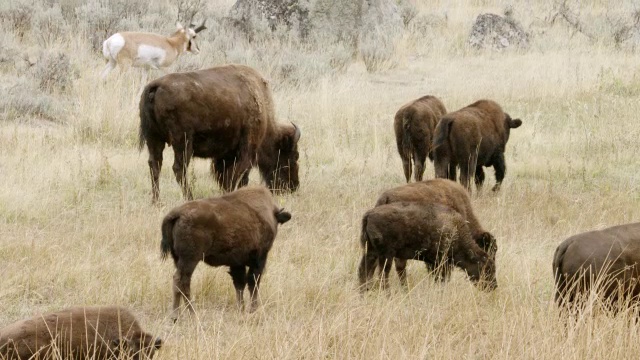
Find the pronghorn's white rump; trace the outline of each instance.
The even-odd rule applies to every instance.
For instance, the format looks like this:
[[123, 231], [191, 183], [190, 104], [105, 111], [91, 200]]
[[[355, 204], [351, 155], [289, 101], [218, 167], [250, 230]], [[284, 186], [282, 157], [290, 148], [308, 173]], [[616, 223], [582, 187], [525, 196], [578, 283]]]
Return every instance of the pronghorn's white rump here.
[[135, 67], [143, 67], [155, 69], [165, 68], [173, 64], [180, 54], [186, 51], [195, 54], [199, 54], [199, 48], [195, 41], [198, 32], [206, 29], [204, 22], [198, 27], [191, 26], [186, 29], [178, 22], [177, 29], [171, 36], [167, 37], [158, 34], [137, 32], [120, 32], [113, 35], [103, 42], [103, 55], [107, 59], [107, 63], [101, 74], [103, 79], [119, 64], [125, 62]]

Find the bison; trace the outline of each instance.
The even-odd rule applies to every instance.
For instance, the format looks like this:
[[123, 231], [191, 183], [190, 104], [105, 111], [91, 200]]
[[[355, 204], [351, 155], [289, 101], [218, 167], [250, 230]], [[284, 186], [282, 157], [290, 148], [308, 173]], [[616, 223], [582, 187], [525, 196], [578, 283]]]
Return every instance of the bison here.
[[500, 187], [505, 175], [506, 168], [504, 156], [505, 147], [512, 128], [518, 128], [523, 122], [519, 119], [512, 119], [496, 102], [489, 100], [480, 100], [468, 106], [443, 116], [436, 127], [433, 145], [434, 149], [434, 156], [435, 176], [439, 178], [447, 178], [456, 181], [456, 167], [460, 166], [460, 181], [470, 193], [471, 189], [470, 180], [474, 171], [476, 187], [481, 188], [485, 178], [483, 167], [493, 166], [495, 171], [496, 183], [492, 190], [497, 191]]
[[637, 303], [640, 297], [640, 223], [632, 223], [583, 233], [572, 236], [563, 241], [556, 249], [553, 260], [553, 271], [556, 289], [555, 298], [558, 305], [568, 308], [574, 305], [579, 305], [592, 288], [596, 288], [604, 301], [605, 305], [615, 309], [622, 303], [628, 304]]
[[412, 159], [415, 166], [415, 181], [422, 181], [424, 171], [425, 163], [427, 156], [433, 162], [432, 144], [433, 136], [436, 125], [441, 116], [445, 115], [447, 111], [441, 100], [433, 96], [427, 95], [403, 105], [397, 112], [394, 119], [394, 127], [398, 151], [402, 160], [404, 173], [407, 183], [409, 183], [412, 173]]
[[237, 305], [244, 309], [243, 292], [247, 283], [251, 298], [251, 310], [255, 310], [258, 304], [258, 288], [266, 263], [267, 257], [277, 233], [278, 224], [284, 224], [291, 218], [291, 214], [276, 206], [268, 189], [263, 186], [242, 188], [219, 197], [190, 201], [171, 210], [165, 217], [162, 223], [162, 235], [161, 248], [163, 260], [170, 252], [176, 268], [173, 291], [173, 319], [177, 319], [177, 311], [183, 296], [186, 300], [189, 309], [193, 314], [194, 310], [190, 302], [190, 285], [191, 277], [198, 263], [202, 261], [211, 266], [229, 266], [231, 275], [236, 292]]
[[249, 170], [256, 165], [268, 187], [273, 190], [295, 190], [299, 187], [298, 170], [298, 143], [301, 133], [297, 125], [278, 124], [275, 119], [273, 100], [266, 80], [254, 69], [241, 65], [226, 65], [192, 72], [168, 74], [149, 83], [141, 95], [140, 108], [139, 150], [146, 144], [149, 154], [149, 163], [152, 185], [152, 201], [157, 202], [159, 195], [159, 178], [165, 144], [173, 146], [174, 158], [173, 170], [177, 181], [182, 186], [183, 194], [187, 199], [193, 199], [186, 175], [186, 171], [192, 157], [212, 158], [211, 168], [217, 181], [224, 191], [231, 191], [238, 186], [245, 186], [248, 182]]
[[113, 359], [123, 357], [134, 359], [150, 359], [162, 345], [162, 340], [143, 331], [132, 313], [126, 308], [114, 306], [96, 306], [94, 307], [75, 307], [55, 312], [38, 315], [28, 319], [21, 320], [0, 329], [0, 358], [24, 360], [32, 358], [48, 358], [54, 355], [64, 359]]
[[[447, 179], [432, 179], [424, 181], [408, 184], [387, 190], [380, 195], [375, 206], [378, 206], [398, 202], [413, 202], [426, 205], [437, 204], [443, 204], [457, 211], [467, 221], [472, 237], [475, 241], [490, 257], [495, 263], [495, 256], [498, 249], [495, 237], [481, 226], [473, 211], [468, 192], [459, 184]], [[395, 258], [395, 267], [402, 284], [406, 286], [406, 259]], [[447, 280], [446, 273], [438, 273], [437, 276], [440, 280]], [[427, 268], [431, 271], [436, 270], [427, 263]]]
[[464, 217], [452, 208], [441, 204], [423, 204], [408, 202], [397, 202], [378, 206], [366, 212], [362, 218], [361, 243], [363, 253], [358, 272], [361, 289], [366, 290], [378, 263], [383, 273], [381, 284], [383, 288], [387, 287], [392, 258], [421, 260], [445, 273], [449, 272], [451, 267], [456, 266], [466, 271], [471, 281], [478, 284], [483, 288], [491, 290], [497, 287], [494, 262], [484, 250], [480, 248], [472, 238], [470, 229]]

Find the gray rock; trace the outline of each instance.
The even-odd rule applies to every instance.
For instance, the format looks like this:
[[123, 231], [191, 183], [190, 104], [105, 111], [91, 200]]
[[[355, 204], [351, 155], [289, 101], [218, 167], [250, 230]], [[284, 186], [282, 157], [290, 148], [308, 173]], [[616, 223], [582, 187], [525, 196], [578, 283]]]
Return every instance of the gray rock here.
[[529, 36], [523, 29], [519, 23], [509, 16], [502, 17], [495, 14], [486, 13], [478, 16], [474, 23], [469, 36], [467, 40], [467, 44], [472, 47], [478, 49], [489, 49], [500, 50], [513, 47], [520, 48], [527, 48], [529, 45]]

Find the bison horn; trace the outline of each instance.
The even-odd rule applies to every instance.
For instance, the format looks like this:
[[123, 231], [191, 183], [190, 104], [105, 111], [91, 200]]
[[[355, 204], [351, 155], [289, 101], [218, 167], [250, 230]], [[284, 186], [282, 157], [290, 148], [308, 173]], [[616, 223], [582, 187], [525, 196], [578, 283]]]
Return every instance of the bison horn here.
[[300, 138], [301, 134], [301, 132], [299, 128], [295, 123], [291, 122], [295, 130], [294, 135], [293, 142], [294, 144], [297, 143]]
[[202, 24], [195, 28], [194, 31], [196, 33], [198, 33], [203, 30], [207, 29], [207, 27], [205, 25], [206, 20], [207, 19], [203, 20]]

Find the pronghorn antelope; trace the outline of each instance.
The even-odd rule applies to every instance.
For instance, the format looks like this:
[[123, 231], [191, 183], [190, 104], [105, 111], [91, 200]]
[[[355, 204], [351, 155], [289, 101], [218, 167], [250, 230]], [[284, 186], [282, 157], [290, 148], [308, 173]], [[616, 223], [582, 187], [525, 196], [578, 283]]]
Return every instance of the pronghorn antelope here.
[[103, 42], [103, 55], [109, 61], [100, 76], [104, 79], [115, 68], [117, 64], [125, 61], [130, 62], [133, 67], [144, 67], [154, 69], [165, 68], [171, 65], [176, 60], [179, 55], [185, 51], [195, 54], [199, 54], [199, 49], [195, 40], [198, 33], [206, 29], [204, 20], [201, 25], [197, 27], [193, 25], [185, 29], [180, 23], [176, 23], [177, 29], [171, 36], [167, 37], [153, 33], [133, 32], [124, 32], [116, 33]]

